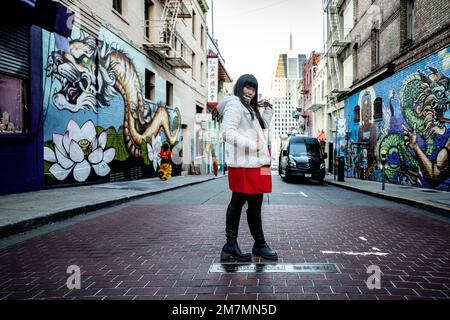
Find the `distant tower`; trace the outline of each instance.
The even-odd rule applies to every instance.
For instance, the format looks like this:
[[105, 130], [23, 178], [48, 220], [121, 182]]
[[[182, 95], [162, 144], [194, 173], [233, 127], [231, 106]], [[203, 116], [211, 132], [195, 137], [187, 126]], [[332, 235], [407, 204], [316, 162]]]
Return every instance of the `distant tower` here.
[[293, 35], [291, 31], [289, 39], [289, 52], [284, 54], [280, 54], [277, 66], [271, 81], [271, 100], [273, 103], [275, 112], [274, 121], [272, 122], [271, 135], [273, 154], [278, 154], [279, 150], [280, 138], [289, 134], [293, 128], [298, 128], [298, 120], [293, 118], [293, 112], [297, 111], [299, 100], [299, 86], [302, 75], [303, 62], [306, 61], [306, 55], [293, 53]]
[[290, 51], [288, 52], [293, 52], [293, 36], [291, 31], [290, 36]]

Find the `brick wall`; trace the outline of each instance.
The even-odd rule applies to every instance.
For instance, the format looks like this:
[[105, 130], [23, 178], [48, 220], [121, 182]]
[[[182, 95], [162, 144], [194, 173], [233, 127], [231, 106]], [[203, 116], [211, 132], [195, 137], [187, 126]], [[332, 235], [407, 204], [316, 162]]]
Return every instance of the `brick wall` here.
[[[346, 40], [352, 43], [342, 54], [339, 60], [343, 61], [352, 53], [353, 47], [357, 42], [358, 46], [357, 63], [358, 69], [355, 73], [354, 85], [366, 78], [378, 70], [393, 62], [397, 67], [397, 71], [429, 55], [446, 46], [450, 43], [450, 25], [449, 21], [450, 7], [450, 1], [436, 0], [415, 0], [415, 9], [414, 41], [405, 46], [406, 32], [406, 26], [407, 0], [394, 1], [390, 0], [354, 0], [356, 22], [352, 31], [347, 35]], [[371, 35], [372, 21], [376, 20], [381, 16], [380, 33], [381, 59], [379, 67], [373, 67], [372, 61], [373, 57]]]
[[[414, 26], [415, 32], [414, 41], [407, 46], [403, 46], [400, 56], [397, 57], [394, 62], [399, 70], [404, 68], [418, 60], [427, 56], [450, 44], [450, 23], [448, 17], [450, 13], [450, 2], [438, 0], [420, 0], [415, 2], [415, 22]], [[406, 37], [406, 24], [402, 19], [400, 33], [401, 44]], [[406, 0], [403, 0], [401, 11], [403, 15], [406, 15]]]
[[415, 20], [416, 38], [416, 42], [420, 42], [425, 40], [433, 34], [441, 29], [445, 26], [449, 26], [450, 5], [450, 1], [442, 0], [421, 0], [415, 2]]

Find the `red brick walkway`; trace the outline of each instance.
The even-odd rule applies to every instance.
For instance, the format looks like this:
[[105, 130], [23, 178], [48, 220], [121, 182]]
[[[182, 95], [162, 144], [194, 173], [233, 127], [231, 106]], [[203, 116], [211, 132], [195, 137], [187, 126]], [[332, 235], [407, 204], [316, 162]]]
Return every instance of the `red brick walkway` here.
[[[219, 262], [218, 257], [224, 240], [225, 206], [152, 206], [133, 206], [43, 235], [0, 251], [0, 299], [186, 299], [190, 300], [219, 299], [235, 300], [242, 299], [262, 300], [267, 299], [293, 300], [306, 299], [450, 299], [450, 225], [429, 218], [408, 214], [405, 209], [354, 207], [348, 208], [300, 206], [265, 206], [263, 220], [268, 242], [279, 254], [281, 263], [336, 263], [342, 273], [336, 274], [288, 274], [284, 273], [246, 274], [208, 274], [211, 264]], [[70, 291], [66, 285], [66, 268], [71, 265], [78, 265], [82, 272], [82, 289]], [[371, 265], [378, 265], [382, 271], [380, 290], [369, 290], [366, 285], [367, 269]], [[244, 214], [241, 221], [240, 245], [243, 250], [251, 249], [252, 242]], [[325, 251], [346, 252], [379, 252], [388, 256], [368, 256], [321, 253]]]

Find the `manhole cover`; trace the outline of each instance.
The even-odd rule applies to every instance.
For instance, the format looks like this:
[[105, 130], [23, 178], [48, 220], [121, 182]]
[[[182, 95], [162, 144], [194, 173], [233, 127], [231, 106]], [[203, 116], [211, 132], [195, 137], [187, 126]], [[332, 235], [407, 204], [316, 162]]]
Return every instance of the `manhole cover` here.
[[244, 264], [232, 263], [230, 264], [213, 264], [208, 272], [213, 273], [339, 273], [339, 268], [334, 264], [263, 264]]

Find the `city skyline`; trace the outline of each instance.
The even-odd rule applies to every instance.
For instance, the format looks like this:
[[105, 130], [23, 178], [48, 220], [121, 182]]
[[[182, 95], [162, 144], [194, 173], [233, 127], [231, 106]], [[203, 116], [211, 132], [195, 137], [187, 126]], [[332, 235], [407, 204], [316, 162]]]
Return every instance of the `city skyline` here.
[[[287, 53], [290, 48], [290, 33], [292, 33], [293, 41], [293, 51], [297, 53], [303, 53], [307, 55], [314, 50], [321, 50], [323, 46], [323, 10], [321, 1], [292, 0], [278, 1], [269, 0], [261, 1], [214, 1], [213, 7], [211, 0], [207, 0], [210, 7], [208, 14], [208, 26], [210, 34], [214, 33], [214, 38], [218, 39], [219, 47], [225, 59], [227, 68], [233, 78], [237, 78], [244, 73], [253, 73], [257, 78], [260, 85], [260, 92], [266, 99], [270, 94], [271, 78], [278, 62], [279, 53]], [[251, 37], [245, 31], [250, 26], [252, 33]], [[240, 31], [244, 31], [243, 37], [235, 37]], [[212, 15], [214, 11], [214, 31], [212, 24]]]

